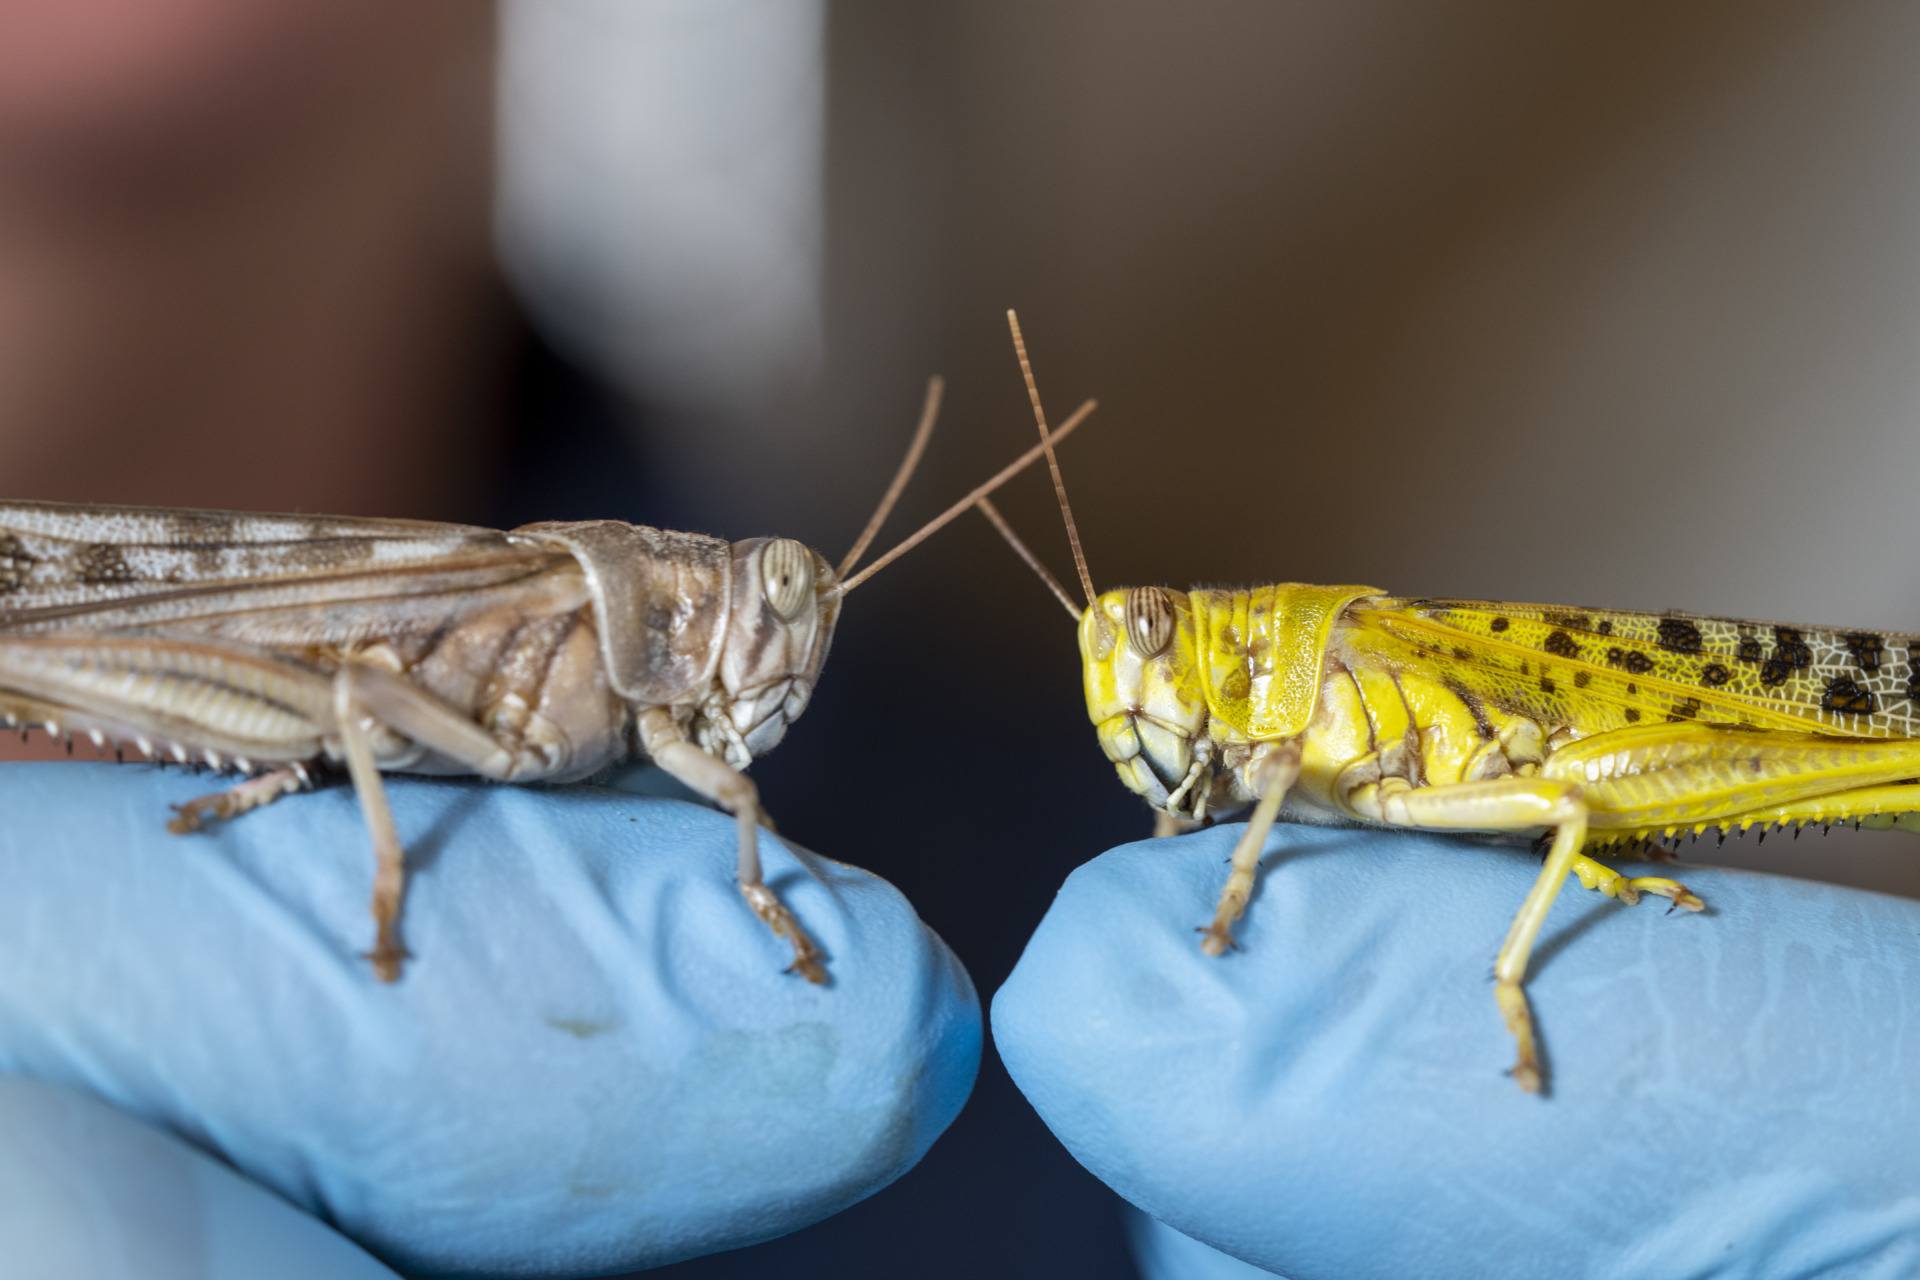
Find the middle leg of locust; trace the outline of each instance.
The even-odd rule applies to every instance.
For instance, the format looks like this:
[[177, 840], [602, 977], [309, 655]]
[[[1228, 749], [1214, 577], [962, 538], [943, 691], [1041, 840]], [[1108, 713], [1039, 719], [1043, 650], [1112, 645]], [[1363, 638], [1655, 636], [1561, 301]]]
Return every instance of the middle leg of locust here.
[[1264, 748], [1266, 754], [1253, 764], [1254, 789], [1260, 798], [1232, 854], [1229, 878], [1221, 893], [1212, 922], [1201, 930], [1203, 951], [1210, 955], [1221, 956], [1234, 946], [1231, 930], [1250, 902], [1260, 859], [1268, 835], [1301, 768], [1302, 754], [1298, 742], [1290, 741]]

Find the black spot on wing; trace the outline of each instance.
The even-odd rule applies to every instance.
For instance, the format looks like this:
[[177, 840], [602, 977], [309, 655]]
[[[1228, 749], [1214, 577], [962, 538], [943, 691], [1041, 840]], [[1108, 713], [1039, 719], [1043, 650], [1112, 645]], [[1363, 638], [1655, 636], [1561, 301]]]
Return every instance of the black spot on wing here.
[[1812, 664], [1812, 653], [1801, 632], [1795, 628], [1775, 627], [1775, 647], [1764, 661], [1760, 674], [1761, 683], [1769, 688], [1784, 685], [1795, 671], [1807, 670]]
[[1564, 658], [1576, 658], [1579, 653], [1579, 647], [1566, 630], [1556, 629], [1549, 634], [1543, 646], [1548, 653]]
[[1505, 632], [1509, 628], [1510, 624], [1509, 619], [1503, 616], [1497, 616], [1490, 622], [1490, 629], [1495, 633]]
[[1872, 714], [1876, 708], [1874, 695], [1848, 675], [1838, 675], [1829, 680], [1822, 698], [1822, 708], [1828, 711], [1859, 715]]
[[84, 585], [104, 585], [133, 582], [137, 578], [120, 547], [111, 543], [97, 543], [86, 546], [79, 552], [76, 563], [76, 579]]
[[1741, 638], [1736, 655], [1738, 661], [1751, 664], [1759, 664], [1763, 658], [1763, 647], [1758, 639], [1754, 637], [1749, 636]]
[[1721, 663], [1710, 663], [1702, 670], [1701, 677], [1702, 683], [1709, 687], [1716, 688], [1723, 686], [1728, 683], [1731, 677], [1731, 671]]
[[1842, 637], [1856, 665], [1865, 673], [1876, 673], [1880, 668], [1884, 654], [1884, 642], [1881, 636], [1868, 632], [1847, 633]]
[[1796, 629], [1784, 627], [1775, 627], [1776, 644], [1774, 657], [1787, 662], [1792, 670], [1807, 670], [1812, 664], [1812, 651], [1805, 641], [1803, 633]]
[[38, 559], [27, 551], [22, 540], [11, 534], [0, 535], [0, 593], [16, 592], [24, 585]]
[[1663, 617], [1658, 624], [1658, 642], [1661, 647], [1671, 651], [1686, 654], [1698, 654], [1703, 646], [1702, 634], [1698, 626], [1689, 619]]

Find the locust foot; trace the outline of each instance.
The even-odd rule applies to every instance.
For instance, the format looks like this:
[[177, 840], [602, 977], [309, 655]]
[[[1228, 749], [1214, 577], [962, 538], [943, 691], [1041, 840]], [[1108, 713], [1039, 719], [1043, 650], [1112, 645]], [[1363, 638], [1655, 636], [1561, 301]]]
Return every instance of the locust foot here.
[[185, 803], [171, 806], [174, 815], [166, 824], [167, 830], [173, 835], [188, 835], [204, 829], [204, 816], [217, 816], [217, 803], [220, 796], [208, 796], [194, 799]]
[[1629, 878], [1604, 864], [1580, 854], [1574, 860], [1570, 869], [1584, 887], [1616, 899], [1627, 905], [1637, 905], [1642, 894], [1650, 894], [1668, 899], [1672, 904], [1671, 908], [1697, 912], [1704, 909], [1705, 902], [1679, 882], [1665, 877], [1641, 877]]
[[1679, 882], [1661, 878], [1650, 878], [1642, 877], [1631, 882], [1639, 891], [1666, 898], [1670, 901], [1669, 913], [1675, 909], [1701, 913], [1705, 907], [1704, 901]]
[[739, 888], [750, 907], [775, 935], [786, 940], [793, 949], [793, 959], [785, 971], [796, 974], [816, 985], [825, 985], [827, 981], [822, 954], [778, 897], [765, 884], [743, 885]]
[[1543, 1086], [1543, 1073], [1539, 1059], [1530, 1010], [1524, 992], [1516, 981], [1497, 978], [1495, 988], [1496, 1000], [1506, 1026], [1516, 1043], [1516, 1063], [1507, 1073], [1523, 1091], [1532, 1094], [1540, 1094]]
[[1238, 949], [1238, 945], [1231, 935], [1230, 926], [1217, 921], [1208, 926], [1196, 928], [1196, 932], [1202, 933], [1201, 948], [1206, 955], [1217, 957], [1225, 955], [1229, 951]]
[[400, 978], [404, 961], [410, 958], [410, 953], [400, 945], [388, 929], [382, 925], [373, 950], [362, 954], [362, 958], [371, 963], [378, 979], [385, 983], [394, 983]]

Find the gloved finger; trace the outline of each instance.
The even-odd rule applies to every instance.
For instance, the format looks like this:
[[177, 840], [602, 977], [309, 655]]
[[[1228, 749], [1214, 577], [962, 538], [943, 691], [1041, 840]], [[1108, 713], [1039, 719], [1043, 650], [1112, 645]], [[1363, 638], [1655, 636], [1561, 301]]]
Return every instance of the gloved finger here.
[[73, 1084], [192, 1139], [411, 1274], [587, 1275], [645, 1266], [770, 1238], [841, 1210], [905, 1172], [956, 1114], [972, 1086], [980, 1043], [979, 1005], [964, 970], [894, 889], [875, 876], [760, 838], [768, 879], [827, 954], [831, 985], [817, 987], [782, 971], [790, 956], [738, 896], [734, 821], [702, 807], [592, 787], [546, 789], [390, 778], [390, 797], [412, 870], [402, 934], [413, 955], [399, 984], [379, 984], [358, 954], [370, 943], [371, 853], [351, 789], [293, 796], [202, 836], [170, 837], [160, 827], [167, 810], [218, 779], [132, 767], [22, 764], [7, 772], [9, 819], [0, 833], [0, 1069]]
[[1707, 1275], [1920, 1274], [1920, 1034], [1920, 903], [1761, 875], [1687, 867], [1677, 873], [1709, 902], [1708, 915], [1666, 914], [1652, 897], [1633, 908], [1568, 885], [1548, 922], [1528, 987], [1545, 1046], [1551, 1096], [1526, 1096], [1502, 1073], [1514, 1053], [1491, 998], [1489, 964], [1538, 867], [1521, 849], [1465, 839], [1293, 827], [1277, 830], [1235, 953], [1203, 956], [1192, 928], [1209, 918], [1238, 826], [1118, 848], [1074, 872], [993, 1005], [995, 1041], [1015, 1080], [1072, 1154], [1129, 1200], [1185, 1233], [1294, 1280], [1380, 1276]]
[[1142, 1280], [1265, 1280], [1274, 1273], [1221, 1252], [1174, 1229], [1130, 1205], [1126, 1208], [1126, 1228], [1130, 1253]]
[[316, 1220], [185, 1143], [74, 1090], [14, 1076], [0, 1079], [0, 1256], [13, 1280], [252, 1280], [269, 1275], [290, 1280], [399, 1280], [395, 1273]]

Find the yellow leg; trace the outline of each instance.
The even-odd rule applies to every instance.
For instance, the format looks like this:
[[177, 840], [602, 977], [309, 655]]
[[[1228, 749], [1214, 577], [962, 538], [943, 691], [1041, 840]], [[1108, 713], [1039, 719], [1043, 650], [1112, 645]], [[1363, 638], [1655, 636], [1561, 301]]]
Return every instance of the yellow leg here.
[[1232, 856], [1229, 878], [1221, 894], [1212, 923], [1200, 929], [1203, 952], [1218, 957], [1235, 946], [1231, 933], [1232, 925], [1241, 917], [1251, 896], [1264, 844], [1289, 790], [1300, 771], [1301, 753], [1297, 742], [1277, 744], [1253, 773], [1259, 799]]
[[1527, 1092], [1540, 1092], [1544, 1082], [1531, 1013], [1522, 985], [1531, 952], [1559, 890], [1571, 873], [1587, 832], [1587, 807], [1573, 784], [1538, 778], [1509, 778], [1378, 794], [1378, 815], [1366, 814], [1393, 825], [1433, 830], [1522, 831], [1546, 826], [1555, 832], [1544, 865], [1515, 917], [1495, 961], [1495, 1000], [1516, 1046], [1516, 1061], [1510, 1075]]
[[1626, 877], [1619, 872], [1583, 854], [1577, 854], [1570, 869], [1585, 889], [1597, 891], [1631, 906], [1637, 904], [1642, 892], [1670, 899], [1675, 908], [1698, 912], [1704, 909], [1704, 902], [1679, 882], [1663, 877]]

